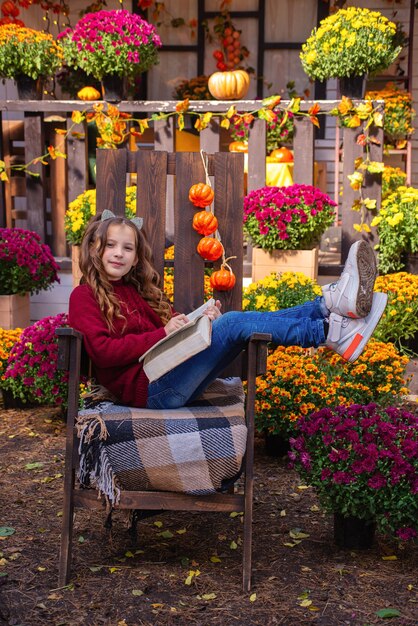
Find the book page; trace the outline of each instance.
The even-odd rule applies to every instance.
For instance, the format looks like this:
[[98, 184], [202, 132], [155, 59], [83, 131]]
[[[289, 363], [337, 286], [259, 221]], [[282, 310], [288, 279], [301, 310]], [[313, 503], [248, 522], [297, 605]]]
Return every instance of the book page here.
[[198, 308], [195, 310], [187, 314], [187, 317], [189, 321], [191, 321], [195, 320], [203, 314], [206, 309], [210, 306], [212, 306], [215, 304], [215, 300], [212, 298], [206, 302]]

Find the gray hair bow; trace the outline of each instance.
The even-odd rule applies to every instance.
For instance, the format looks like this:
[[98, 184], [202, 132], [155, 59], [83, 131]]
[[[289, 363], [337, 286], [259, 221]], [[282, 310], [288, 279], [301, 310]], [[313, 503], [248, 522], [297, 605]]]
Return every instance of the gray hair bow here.
[[[135, 216], [129, 220], [136, 226], [138, 230], [141, 230], [143, 226], [143, 219], [144, 218]], [[117, 217], [113, 212], [107, 209], [102, 212], [101, 219], [101, 221], [105, 221], [109, 219]]]

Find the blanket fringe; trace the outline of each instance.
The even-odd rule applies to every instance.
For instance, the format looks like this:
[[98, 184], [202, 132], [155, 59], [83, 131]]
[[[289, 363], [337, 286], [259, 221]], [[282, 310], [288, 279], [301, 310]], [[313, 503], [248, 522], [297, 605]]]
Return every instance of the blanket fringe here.
[[91, 424], [86, 424], [80, 433], [80, 443], [79, 448], [80, 462], [78, 476], [81, 485], [88, 487], [93, 485], [98, 491], [98, 498], [105, 495], [106, 501], [106, 511], [109, 512], [115, 504], [118, 504], [120, 499], [120, 489], [117, 484], [116, 477], [114, 473], [104, 446], [101, 442], [96, 441], [97, 446], [88, 446], [89, 441], [88, 436], [92, 436], [95, 431], [91, 432]]
[[81, 440], [82, 436], [85, 444], [89, 444], [94, 437], [98, 437], [99, 440], [105, 440], [109, 435], [104, 421], [101, 415], [95, 412], [93, 415], [89, 414], [79, 415], [76, 421], [76, 425], [77, 437]]

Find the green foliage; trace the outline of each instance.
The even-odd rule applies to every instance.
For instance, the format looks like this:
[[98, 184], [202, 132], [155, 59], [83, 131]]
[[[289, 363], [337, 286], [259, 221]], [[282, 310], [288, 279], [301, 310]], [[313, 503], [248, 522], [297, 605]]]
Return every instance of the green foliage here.
[[0, 26], [0, 76], [8, 78], [15, 78], [22, 74], [35, 79], [54, 75], [55, 71], [62, 65], [63, 53], [61, 46], [57, 44], [49, 33], [34, 30], [11, 23]]
[[404, 254], [418, 253], [418, 188], [400, 186], [396, 191], [385, 198], [382, 202], [380, 212], [371, 222], [372, 227], [376, 226], [379, 237], [379, 243], [376, 247], [378, 253], [379, 271], [384, 274], [400, 270], [405, 267]]

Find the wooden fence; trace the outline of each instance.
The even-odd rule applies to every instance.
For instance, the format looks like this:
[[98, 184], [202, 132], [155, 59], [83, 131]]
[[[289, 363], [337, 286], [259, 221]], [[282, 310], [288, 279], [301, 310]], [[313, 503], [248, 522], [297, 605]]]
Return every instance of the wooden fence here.
[[[74, 129], [84, 137], [69, 136], [64, 147], [68, 158], [52, 160], [47, 166], [38, 163], [30, 168], [40, 176], [36, 179], [24, 172], [13, 172], [9, 183], [3, 183], [0, 198], [0, 225], [11, 227], [18, 226], [36, 231], [50, 246], [56, 257], [68, 257], [68, 247], [65, 240], [64, 217], [67, 204], [92, 185], [89, 163], [89, 142], [85, 124], [80, 124]], [[87, 103], [76, 101], [0, 101], [1, 157], [7, 164], [28, 163], [45, 152], [48, 145], [59, 146], [64, 138], [55, 132], [56, 128], [66, 129], [73, 125], [70, 114], [76, 110], [86, 110]], [[350, 209], [356, 194], [349, 184], [347, 175], [353, 172], [355, 159], [363, 153], [364, 148], [356, 143], [357, 130], [344, 128], [341, 133], [342, 173], [342, 195], [340, 209], [342, 233], [342, 250], [341, 261], [345, 260], [349, 246], [358, 236], [352, 228], [359, 216]], [[294, 153], [294, 183], [314, 184], [314, 170], [315, 154], [314, 127], [307, 118], [295, 116]], [[249, 133], [247, 191], [266, 185], [266, 122], [256, 118]], [[213, 153], [227, 149], [217, 113], [226, 113], [232, 102], [216, 101], [191, 102], [190, 110], [201, 113], [212, 112], [214, 116], [207, 128], [201, 131], [198, 140], [200, 149], [208, 153]], [[139, 149], [151, 149], [176, 152], [175, 115], [167, 119], [154, 121], [152, 134], [147, 133], [148, 141], [139, 143]], [[150, 117], [152, 113], [173, 112], [178, 102], [174, 101], [123, 102], [118, 104], [119, 110], [144, 117]], [[381, 184], [379, 176], [367, 175], [365, 182], [365, 195], [380, 202]], [[376, 129], [375, 134], [381, 145], [371, 144], [371, 159], [382, 161], [383, 137], [381, 129]], [[254, 111], [262, 107], [261, 101], [240, 101], [234, 103], [240, 112]], [[336, 106], [336, 102], [322, 100], [319, 104], [322, 111], [328, 111]], [[307, 111], [313, 102], [301, 102], [301, 110]], [[334, 264], [332, 270], [322, 267], [322, 274], [337, 273]], [[168, 189], [168, 208], [174, 190]]]

